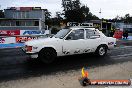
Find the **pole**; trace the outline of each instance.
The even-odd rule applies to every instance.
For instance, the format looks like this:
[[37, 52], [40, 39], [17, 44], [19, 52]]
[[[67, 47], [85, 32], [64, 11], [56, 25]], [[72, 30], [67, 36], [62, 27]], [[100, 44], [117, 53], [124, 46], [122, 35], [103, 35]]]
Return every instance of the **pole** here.
[[101, 9], [100, 7], [100, 12], [99, 10], [100, 16], [101, 25], [100, 29], [102, 30], [102, 19], [101, 12], [102, 14]]

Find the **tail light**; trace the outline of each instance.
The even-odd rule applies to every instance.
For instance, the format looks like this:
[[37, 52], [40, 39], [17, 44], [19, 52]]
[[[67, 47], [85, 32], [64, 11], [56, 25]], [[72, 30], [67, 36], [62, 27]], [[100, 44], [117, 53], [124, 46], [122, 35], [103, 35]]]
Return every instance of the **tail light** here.
[[32, 50], [32, 46], [25, 46], [25, 50], [28, 52], [31, 52]]

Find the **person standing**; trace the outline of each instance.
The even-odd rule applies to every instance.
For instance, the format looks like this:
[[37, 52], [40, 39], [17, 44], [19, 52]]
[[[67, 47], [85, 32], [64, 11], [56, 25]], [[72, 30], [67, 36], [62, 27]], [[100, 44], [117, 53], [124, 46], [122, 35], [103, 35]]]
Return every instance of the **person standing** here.
[[124, 31], [123, 32], [123, 39], [127, 39], [128, 37], [128, 31], [126, 30]]
[[112, 37], [113, 37], [114, 33], [113, 29], [112, 31], [111, 29], [109, 36]]

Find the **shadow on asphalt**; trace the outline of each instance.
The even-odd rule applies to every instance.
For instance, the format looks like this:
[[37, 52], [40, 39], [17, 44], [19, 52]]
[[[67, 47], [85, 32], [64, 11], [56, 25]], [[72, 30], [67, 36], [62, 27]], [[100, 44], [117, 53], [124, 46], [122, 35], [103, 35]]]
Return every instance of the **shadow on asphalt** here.
[[27, 78], [32, 77], [38, 77], [44, 75], [53, 75], [59, 72], [61, 73], [62, 72], [66, 72], [72, 70], [77, 70], [82, 68], [83, 67], [91, 68], [100, 66], [104, 66], [114, 64], [120, 63], [128, 61], [132, 61], [132, 60], [122, 59], [118, 60], [110, 58], [109, 54], [108, 56], [107, 54], [104, 58], [101, 58], [97, 57], [92, 54], [82, 54], [84, 55], [80, 55], [68, 56], [56, 58], [58, 59], [53, 63], [49, 65], [45, 64], [40, 61], [36, 59], [33, 60], [29, 59], [22, 64], [13, 65], [7, 66], [0, 68], [0, 80], [1, 82], [4, 81], [14, 80]]

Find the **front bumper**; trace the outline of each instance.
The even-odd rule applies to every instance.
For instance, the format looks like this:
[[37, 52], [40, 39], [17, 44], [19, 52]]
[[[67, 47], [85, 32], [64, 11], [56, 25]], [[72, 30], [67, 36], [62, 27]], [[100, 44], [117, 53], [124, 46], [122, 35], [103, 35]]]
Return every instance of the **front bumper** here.
[[115, 44], [114, 47], [117, 47], [117, 44]]
[[38, 54], [36, 53], [29, 54], [27, 53], [30, 57], [31, 58], [38, 58]]
[[30, 56], [30, 58], [38, 58], [38, 53], [32, 52], [27, 52], [23, 46], [22, 50], [24, 53]]

